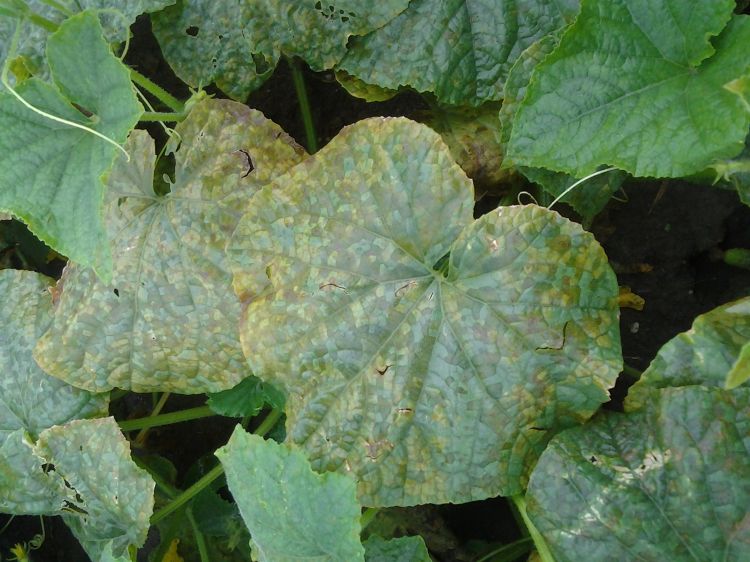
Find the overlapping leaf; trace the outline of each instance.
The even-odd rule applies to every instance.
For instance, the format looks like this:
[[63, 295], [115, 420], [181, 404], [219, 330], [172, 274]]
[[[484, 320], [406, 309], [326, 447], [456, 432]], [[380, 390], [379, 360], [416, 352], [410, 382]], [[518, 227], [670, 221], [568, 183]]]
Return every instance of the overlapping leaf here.
[[266, 404], [275, 409], [283, 409], [285, 401], [284, 395], [271, 385], [262, 381], [255, 376], [251, 375], [232, 388], [216, 393], [209, 394], [206, 404], [217, 414], [229, 417], [257, 416]]
[[46, 513], [58, 510], [61, 506], [62, 482], [42, 473], [40, 460], [32, 455], [30, 446], [23, 442], [28, 433], [32, 441], [42, 430], [75, 418], [90, 417], [106, 414], [108, 401], [106, 395], [93, 395], [88, 392], [74, 388], [44, 373], [33, 360], [32, 351], [38, 338], [51, 322], [52, 298], [48, 290], [53, 281], [39, 274], [25, 271], [3, 270], [0, 274], [0, 511], [25, 514]]
[[499, 101], [503, 94], [503, 84], [512, 65], [521, 52], [535, 41], [570, 22], [578, 10], [578, 0], [555, 2], [542, 0], [414, 0], [404, 12], [380, 29], [367, 36], [353, 40], [349, 52], [339, 65], [342, 69], [368, 83], [395, 90], [402, 85], [409, 85], [419, 91], [433, 92], [441, 102], [451, 104], [478, 105], [486, 101]]
[[640, 176], [680, 176], [698, 172], [718, 159], [732, 157], [741, 151], [750, 118], [740, 98], [723, 87], [748, 71], [746, 47], [750, 40], [750, 16], [732, 16], [733, 0], [700, 0], [692, 3], [689, 11], [680, 0], [637, 1], [617, 0], [583, 0], [579, 17], [564, 35], [558, 48], [538, 66], [515, 120], [508, 153], [515, 163], [585, 176], [606, 163]]
[[[125, 2], [118, 0], [55, 0], [61, 10], [42, 0], [23, 0], [17, 4], [26, 4], [26, 9], [17, 8], [0, 11], [0, 64], [4, 63], [11, 38], [17, 24], [22, 26], [19, 43], [16, 56], [31, 74], [45, 76], [48, 72], [45, 60], [45, 49], [51, 28], [62, 23], [67, 17], [87, 10], [97, 15], [102, 25], [105, 37], [108, 42], [122, 42], [127, 39], [130, 25], [134, 23], [137, 16], [145, 12], [154, 12], [174, 3], [176, 0], [129, 0]], [[49, 29], [31, 21], [30, 14], [43, 17]]]
[[216, 452], [224, 467], [229, 487], [251, 534], [255, 552], [260, 562], [290, 562], [301, 560], [342, 561], [364, 560], [364, 550], [359, 540], [360, 526], [360, 508], [357, 502], [355, 482], [349, 477], [338, 474], [316, 474], [303, 454], [284, 445], [247, 433], [239, 425], [227, 444]]
[[[103, 186], [102, 177], [111, 167], [118, 148], [86, 131], [56, 122], [33, 112], [8, 93], [0, 92], [0, 209], [8, 211], [28, 224], [32, 232], [50, 246], [75, 261], [93, 267], [105, 279], [111, 275], [111, 261], [102, 216]], [[142, 109], [135, 96], [127, 69], [110, 51], [97, 17], [86, 11], [66, 20], [48, 40], [47, 55], [55, 86], [32, 77], [16, 89], [32, 105], [56, 116], [85, 125], [120, 143], [124, 141], [129, 130], [136, 124]]]
[[115, 386], [139, 391], [214, 392], [233, 387], [248, 375], [236, 330], [241, 308], [231, 289], [231, 275], [223, 249], [252, 193], [303, 158], [303, 151], [280, 128], [257, 112], [235, 102], [206, 100], [195, 107], [187, 120], [176, 128], [183, 142], [176, 154], [175, 182], [169, 194], [159, 197], [153, 191], [154, 143], [145, 132], [133, 132], [127, 146], [132, 162], [120, 159], [108, 178], [107, 215], [110, 242], [115, 260], [113, 282], [106, 285], [87, 268], [69, 265], [60, 281], [55, 320], [36, 348], [35, 357], [45, 370], [78, 387], [101, 391]]
[[[665, 344], [636, 384], [629, 389], [626, 404], [627, 410], [634, 410], [642, 407], [659, 388], [700, 385], [718, 388], [723, 388], [730, 372], [739, 359], [743, 348], [750, 340], [750, 298], [746, 298], [726, 304], [696, 318], [690, 330], [680, 334]], [[745, 383], [742, 388], [750, 388], [750, 383]]]
[[[247, 358], [260, 378], [286, 387], [288, 440], [305, 448], [315, 469], [351, 472], [359, 479], [359, 497], [365, 505], [404, 505], [466, 501], [521, 491], [530, 467], [554, 431], [587, 418], [605, 399], [621, 365], [615, 278], [599, 245], [576, 225], [539, 207], [509, 207], [472, 221], [473, 194], [470, 183], [435, 132], [405, 119], [370, 119], [345, 129], [328, 146], [277, 181], [284, 187], [261, 190], [227, 248], [235, 266], [235, 289], [248, 303], [240, 334]], [[267, 276], [257, 276], [259, 257]]]
[[65, 521], [92, 559], [96, 560], [109, 549], [114, 556], [126, 555], [129, 545], [141, 546], [145, 540], [154, 503], [154, 482], [145, 470], [138, 468], [130, 458], [130, 447], [112, 417], [93, 420], [76, 420], [62, 426], [56, 426], [42, 432], [34, 448], [35, 454], [54, 466], [54, 472], [66, 481], [68, 514], [63, 516]]
[[731, 392], [698, 386], [660, 390], [648, 409], [627, 415], [608, 413], [581, 427], [565, 431], [554, 439], [541, 457], [530, 481], [528, 493], [528, 512], [559, 562], [586, 560], [651, 561], [671, 560], [712, 561], [744, 561], [750, 549], [750, 527], [747, 522], [750, 500], [750, 390], [743, 388]]
[[197, 0], [183, 0], [154, 16], [154, 30], [167, 60], [180, 78], [194, 86], [204, 86], [214, 82], [233, 99], [242, 100], [270, 76], [282, 54], [304, 58], [315, 71], [331, 68], [345, 55], [348, 38], [353, 35], [363, 35], [383, 25], [406, 8], [409, 0], [389, 0], [372, 3], [365, 0], [253, 0], [242, 2], [219, 0], [208, 2]]

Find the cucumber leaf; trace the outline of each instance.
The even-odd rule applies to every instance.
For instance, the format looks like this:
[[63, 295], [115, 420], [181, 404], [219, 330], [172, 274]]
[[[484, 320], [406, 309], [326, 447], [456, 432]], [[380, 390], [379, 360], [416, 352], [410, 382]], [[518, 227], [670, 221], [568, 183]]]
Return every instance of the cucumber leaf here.
[[349, 51], [340, 64], [340, 68], [367, 83], [394, 90], [405, 84], [421, 92], [433, 92], [442, 103], [477, 106], [487, 101], [499, 101], [503, 95], [503, 84], [512, 65], [521, 52], [535, 41], [572, 21], [578, 10], [578, 0], [549, 1], [539, 0], [413, 0], [405, 11], [380, 29], [362, 38], [353, 38]]
[[365, 562], [432, 562], [423, 539], [419, 536], [403, 537], [391, 539], [387, 540], [377, 535], [372, 535], [363, 543], [365, 550]]
[[52, 297], [49, 292], [54, 281], [39, 274], [26, 271], [4, 270], [0, 272], [0, 398], [0, 512], [21, 514], [37, 514], [54, 512], [60, 509], [64, 487], [61, 480], [57, 480], [42, 471], [40, 460], [32, 454], [28, 441], [32, 441], [44, 429], [77, 418], [107, 415], [108, 395], [96, 395], [70, 386], [44, 373], [34, 361], [31, 354], [39, 336], [44, 332], [52, 319]]
[[229, 486], [251, 535], [255, 554], [260, 562], [291, 562], [300, 560], [347, 561], [364, 560], [364, 550], [360, 542], [360, 507], [356, 500], [356, 485], [350, 477], [335, 473], [315, 474], [302, 452], [246, 432], [238, 425], [227, 444], [216, 452], [224, 468]]
[[213, 82], [232, 99], [243, 100], [270, 76], [282, 55], [302, 57], [316, 71], [332, 68], [344, 55], [348, 38], [353, 35], [363, 35], [381, 26], [406, 8], [409, 0], [387, 0], [373, 3], [366, 0], [254, 0], [242, 2], [219, 0], [208, 2], [200, 0], [183, 0], [153, 16], [153, 28], [166, 59], [180, 79], [195, 87], [203, 87]]
[[600, 165], [611, 165], [639, 176], [683, 176], [700, 171], [718, 159], [732, 157], [741, 151], [750, 120], [740, 98], [723, 87], [748, 71], [746, 48], [750, 41], [750, 16], [732, 15], [733, 0], [696, 0], [687, 11], [680, 0], [583, 0], [579, 17], [563, 36], [559, 45], [537, 68], [515, 118], [508, 152], [515, 164], [546, 168], [582, 177], [596, 170]]
[[[720, 306], [705, 314], [698, 316], [689, 330], [678, 335], [664, 345], [636, 384], [630, 387], [625, 404], [626, 410], [634, 410], [643, 407], [656, 390], [661, 388], [700, 385], [718, 388], [724, 388], [729, 374], [737, 363], [742, 369], [741, 360], [742, 350], [750, 341], [750, 297]], [[750, 383], [745, 382], [741, 388], [750, 388]]]
[[154, 504], [154, 482], [145, 470], [138, 468], [130, 457], [130, 447], [112, 417], [93, 420], [77, 420], [45, 430], [34, 447], [35, 454], [54, 466], [54, 472], [64, 479], [67, 491], [64, 519], [91, 558], [97, 560], [109, 547], [114, 557], [125, 555], [129, 545], [142, 546], [145, 541]]
[[273, 408], [281, 410], [284, 408], [285, 398], [283, 394], [271, 385], [252, 375], [243, 380], [233, 388], [216, 393], [209, 394], [206, 404], [211, 410], [220, 415], [230, 417], [252, 417], [258, 415], [266, 404]]
[[235, 290], [247, 305], [240, 332], [244, 352], [255, 374], [284, 388], [287, 399], [287, 441], [305, 448], [315, 470], [350, 472], [357, 477], [362, 504], [380, 506], [467, 501], [520, 492], [532, 465], [554, 432], [588, 418], [607, 397], [621, 366], [615, 277], [594, 237], [558, 215], [537, 207], [506, 207], [473, 221], [473, 188], [435, 131], [406, 119], [375, 118], [345, 128], [328, 146], [281, 178], [274, 188], [261, 190], [240, 222], [228, 248], [235, 274]]
[[750, 499], [750, 390], [746, 388], [729, 391], [698, 386], [659, 390], [649, 408], [631, 414], [607, 413], [582, 427], [565, 431], [553, 439], [541, 457], [530, 481], [527, 497], [527, 512], [559, 561], [602, 560], [664, 560], [743, 561], [750, 547], [750, 529], [747, 510]]
[[[0, 91], [0, 210], [7, 211], [27, 223], [32, 232], [51, 247], [75, 261], [94, 268], [104, 280], [112, 276], [112, 266], [102, 214], [104, 187], [102, 178], [112, 166], [117, 150], [113, 145], [86, 131], [56, 122], [31, 111], [9, 93]], [[54, 115], [86, 126], [121, 144], [141, 115], [142, 109], [135, 96], [127, 68], [110, 52], [97, 17], [88, 11], [66, 20], [48, 40], [47, 54], [54, 85], [35, 78], [28, 79], [17, 87], [18, 93], [34, 106]]]
[[732, 389], [737, 387], [750, 380], [750, 340], [742, 346], [738, 357], [727, 375], [725, 386], [728, 389]]
[[276, 125], [255, 111], [231, 101], [206, 100], [193, 107], [189, 117], [175, 128], [183, 142], [175, 153], [176, 165], [175, 180], [170, 193], [158, 196], [153, 189], [154, 143], [145, 131], [134, 131], [126, 145], [132, 160], [119, 159], [109, 178], [106, 203], [109, 238], [115, 260], [112, 283], [104, 283], [89, 268], [69, 265], [58, 285], [59, 298], [54, 321], [37, 346], [35, 357], [44, 370], [78, 387], [100, 391], [117, 387], [142, 392], [152, 391], [190, 393], [215, 392], [231, 388], [248, 375], [237, 332], [241, 308], [231, 289], [232, 276], [223, 249], [250, 198], [259, 188], [301, 160], [304, 151]]

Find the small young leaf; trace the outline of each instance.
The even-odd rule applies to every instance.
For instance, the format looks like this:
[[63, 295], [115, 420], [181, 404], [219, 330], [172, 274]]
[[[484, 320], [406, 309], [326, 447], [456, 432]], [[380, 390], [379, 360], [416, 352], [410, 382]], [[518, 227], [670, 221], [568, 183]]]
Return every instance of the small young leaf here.
[[301, 452], [248, 433], [238, 425], [227, 444], [216, 452], [224, 467], [228, 484], [252, 537], [255, 552], [261, 562], [291, 562], [303, 559], [308, 560], [355, 562], [364, 558], [364, 550], [360, 542], [360, 508], [356, 500], [356, 485], [350, 477], [334, 473], [316, 474], [305, 457]]
[[372, 535], [363, 543], [365, 550], [365, 562], [432, 562], [423, 539], [419, 536], [404, 537], [386, 540], [376, 535]]
[[499, 101], [503, 95], [503, 85], [512, 64], [524, 49], [538, 39], [564, 26], [574, 18], [578, 8], [578, 0], [549, 1], [544, 0], [414, 0], [403, 13], [381, 28], [367, 36], [353, 40], [349, 51], [339, 67], [367, 83], [396, 90], [402, 85], [409, 85], [422, 92], [433, 92], [442, 103], [477, 106], [487, 101]]
[[[678, 335], [664, 345], [636, 384], [629, 389], [625, 404], [626, 410], [632, 411], [644, 406], [657, 389], [668, 387], [675, 387], [695, 385], [723, 388], [735, 364], [742, 368], [741, 359], [742, 350], [750, 340], [750, 297], [726, 304], [696, 318], [690, 330]], [[744, 382], [744, 387], [750, 388], [750, 384]]]
[[273, 408], [283, 409], [285, 401], [284, 395], [271, 385], [262, 381], [255, 376], [251, 375], [234, 387], [218, 393], [209, 394], [206, 404], [217, 414], [229, 417], [257, 416], [266, 404]]
[[750, 43], [750, 16], [732, 15], [734, 0], [695, 0], [687, 11], [682, 0], [583, 0], [579, 17], [564, 35], [557, 49], [538, 66], [514, 122], [508, 153], [516, 164], [550, 169], [584, 177], [602, 165], [612, 165], [638, 176], [681, 176], [698, 172], [718, 159], [732, 157], [741, 151], [750, 118], [739, 97], [723, 86], [747, 72], [746, 46]]
[[[56, 122], [33, 112], [9, 93], [0, 91], [0, 209], [9, 211], [28, 224], [31, 231], [51, 247], [75, 261], [94, 268], [103, 279], [108, 280], [112, 273], [112, 264], [102, 214], [104, 188], [102, 177], [112, 166], [118, 148], [89, 132]], [[119, 143], [124, 142], [128, 132], [137, 122], [142, 110], [131, 84], [127, 68], [110, 52], [97, 17], [85, 12], [67, 19], [48, 39], [47, 55], [55, 85], [30, 78], [17, 87], [17, 92], [32, 105], [55, 116], [84, 125]]]
[[726, 389], [732, 389], [737, 387], [750, 380], [750, 341], [747, 341], [741, 349], [738, 357], [728, 374], [725, 385]]
[[248, 374], [237, 331], [241, 307], [231, 289], [232, 276], [223, 249], [248, 202], [258, 189], [301, 160], [305, 152], [273, 122], [245, 106], [225, 100], [206, 100], [193, 107], [189, 117], [175, 128], [183, 141], [176, 153], [175, 182], [169, 194], [157, 195], [153, 189], [154, 142], [145, 131], [134, 131], [126, 146], [132, 157], [129, 163], [120, 158], [109, 176], [106, 202], [109, 237], [115, 263], [112, 283], [104, 283], [85, 267], [68, 265], [58, 286], [60, 293], [53, 324], [38, 344], [34, 357], [45, 370], [81, 388], [100, 391], [117, 387], [141, 392], [166, 391], [185, 393], [217, 392], [235, 386]]
[[542, 455], [530, 481], [527, 498], [528, 513], [559, 562], [590, 560], [640, 561], [644, 560], [745, 561], [750, 545], [750, 530], [747, 511], [750, 501], [750, 389], [725, 390], [697, 386], [659, 390], [648, 409], [626, 415], [608, 412], [582, 427], [568, 430], [555, 437]]
[[287, 440], [305, 449], [315, 469], [350, 472], [358, 478], [360, 500], [366, 505], [405, 505], [467, 501], [520, 492], [538, 455], [554, 432], [588, 418], [607, 398], [621, 365], [616, 281], [603, 252], [591, 235], [556, 214], [537, 207], [505, 207], [474, 221], [472, 187], [435, 131], [404, 118], [364, 120], [343, 130], [327, 147], [257, 194], [227, 248], [233, 264], [235, 290], [248, 304], [240, 329], [243, 348], [254, 373], [287, 391]]

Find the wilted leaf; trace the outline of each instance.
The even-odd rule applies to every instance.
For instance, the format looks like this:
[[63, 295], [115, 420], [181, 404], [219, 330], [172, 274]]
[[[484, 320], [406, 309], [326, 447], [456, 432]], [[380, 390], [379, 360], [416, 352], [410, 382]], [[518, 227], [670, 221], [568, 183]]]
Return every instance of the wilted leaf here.
[[546, 168], [584, 177], [606, 163], [639, 176], [684, 176], [701, 170], [718, 159], [732, 157], [741, 151], [750, 118], [739, 97], [725, 89], [724, 85], [747, 72], [746, 46], [750, 43], [750, 16], [732, 16], [733, 0], [695, 0], [688, 11], [680, 0], [631, 1], [621, 0], [590, 0], [582, 2], [580, 15], [564, 35], [557, 49], [538, 66], [516, 116], [508, 152], [515, 164]]
[[554, 431], [588, 418], [607, 397], [621, 366], [616, 280], [599, 245], [577, 225], [539, 207], [507, 207], [472, 221], [473, 188], [436, 133], [407, 119], [365, 119], [343, 130], [328, 146], [278, 180], [279, 186], [259, 192], [227, 248], [235, 268], [235, 290], [248, 304], [241, 328], [242, 347], [257, 376], [286, 388], [288, 440], [305, 448], [315, 470], [350, 472], [358, 478], [360, 498], [365, 505], [405, 505], [467, 501], [521, 491], [533, 463]]
[[630, 414], [607, 413], [582, 427], [568, 430], [555, 437], [542, 455], [530, 481], [527, 499], [528, 512], [559, 562], [589, 560], [646, 561], [745, 561], [750, 550], [750, 530], [748, 509], [750, 499], [750, 389], [730, 391], [693, 386], [660, 390], [649, 409]]
[[302, 57], [315, 71], [331, 68], [345, 55], [348, 37], [367, 33], [383, 25], [407, 6], [409, 0], [389, 0], [374, 2], [363, 0], [253, 0], [242, 2], [226, 0], [183, 0], [153, 16], [154, 30], [165, 57], [180, 78], [192, 86], [205, 86], [213, 82], [233, 99], [242, 100], [268, 78], [276, 66], [281, 55]]
[[261, 562], [292, 562], [300, 560], [351, 561], [363, 560], [364, 550], [359, 540], [360, 526], [360, 508], [356, 500], [355, 482], [350, 478], [339, 474], [316, 474], [303, 454], [288, 447], [246, 432], [238, 426], [227, 444], [216, 452], [224, 467], [228, 484], [252, 537], [255, 552]]
[[[112, 266], [102, 214], [103, 188], [102, 177], [111, 167], [118, 148], [88, 132], [56, 122], [31, 111], [9, 93], [0, 91], [0, 210], [8, 211], [28, 224], [31, 231], [51, 247], [75, 261], [93, 267], [105, 279], [110, 278]], [[47, 56], [55, 86], [32, 77], [17, 87], [17, 92], [33, 105], [53, 115], [84, 125], [121, 144], [139, 119], [142, 109], [135, 96], [127, 68], [111, 53], [96, 15], [86, 12], [67, 19], [48, 39]]]
[[487, 101], [499, 101], [503, 95], [503, 84], [513, 63], [522, 51], [536, 40], [564, 26], [574, 18], [578, 9], [578, 0], [549, 1], [542, 0], [413, 0], [404, 12], [380, 29], [365, 37], [352, 40], [349, 52], [339, 65], [342, 69], [367, 83], [396, 90], [400, 85], [408, 85], [422, 92], [433, 92], [442, 103], [477, 106]]
[[127, 143], [132, 162], [119, 159], [109, 178], [106, 204], [109, 236], [115, 263], [112, 284], [105, 284], [88, 269], [78, 266], [67, 267], [58, 286], [60, 295], [54, 323], [38, 344], [34, 357], [45, 370], [72, 384], [92, 390], [106, 390], [116, 387], [140, 391], [171, 391], [185, 393], [215, 392], [233, 387], [249, 374], [241, 351], [237, 329], [241, 307], [231, 290], [231, 273], [223, 249], [253, 192], [302, 159], [303, 151], [280, 128], [257, 112], [235, 102], [206, 100], [195, 107], [188, 118], [176, 128], [183, 142], [176, 154], [175, 182], [169, 194], [156, 195], [153, 188], [154, 150], [152, 139], [143, 131], [135, 131]]
[[68, 490], [68, 514], [63, 518], [89, 555], [97, 561], [110, 542], [112, 554], [117, 557], [124, 555], [131, 544], [140, 547], [145, 541], [154, 502], [153, 496], [154, 482], [145, 470], [138, 468], [130, 458], [130, 447], [112, 417], [94, 420], [79, 420], [45, 430], [34, 447], [35, 454], [54, 465], [55, 472], [65, 479]]
[[251, 375], [232, 388], [218, 393], [209, 394], [206, 404], [216, 413], [223, 416], [232, 417], [257, 416], [266, 404], [273, 408], [283, 409], [285, 401], [284, 395], [272, 386]]
[[0, 272], [0, 511], [8, 513], [29, 514], [57, 512], [62, 505], [61, 494], [64, 489], [62, 481], [42, 472], [40, 460], [32, 454], [30, 446], [23, 442], [27, 432], [32, 440], [44, 429], [76, 418], [106, 415], [108, 402], [107, 395], [94, 395], [70, 386], [44, 373], [33, 360], [32, 351], [39, 337], [51, 322], [52, 297], [49, 292], [53, 281], [43, 275], [26, 271], [4, 270]]
[[418, 536], [404, 537], [386, 540], [376, 535], [372, 535], [363, 543], [365, 550], [365, 562], [432, 562], [425, 544], [422, 538]]
[[[627, 410], [634, 410], [642, 407], [659, 388], [699, 385], [720, 388], [724, 387], [729, 373], [740, 357], [742, 348], [750, 341], [750, 297], [748, 297], [719, 307], [696, 318], [690, 330], [678, 335], [664, 345], [636, 384], [629, 389], [625, 405]], [[744, 386], [750, 388], [750, 383]]]

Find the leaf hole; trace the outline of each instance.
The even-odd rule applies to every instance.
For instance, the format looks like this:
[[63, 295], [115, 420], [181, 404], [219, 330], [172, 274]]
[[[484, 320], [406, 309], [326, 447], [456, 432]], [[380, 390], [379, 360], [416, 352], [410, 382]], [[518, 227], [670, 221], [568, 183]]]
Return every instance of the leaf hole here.
[[388, 371], [392, 365], [388, 364], [386, 364], [383, 368], [376, 367], [376, 372], [381, 376], [385, 375]]
[[248, 151], [243, 149], [240, 149], [234, 152], [241, 153], [244, 157], [246, 168], [245, 173], [240, 177], [246, 178], [249, 174], [255, 170], [255, 167], [252, 159]]
[[599, 462], [597, 457], [593, 455], [588, 459], [592, 464], [595, 464]]
[[199, 33], [199, 28], [196, 26], [189, 26], [185, 31], [186, 34], [193, 37], [197, 37]]
[[116, 287], [113, 291], [113, 292], [119, 299], [120, 293], [119, 295], [119, 291]]
[[269, 69], [272, 67], [266, 57], [259, 53], [253, 53], [251, 55], [255, 68], [256, 74], [261, 75], [269, 71]]

